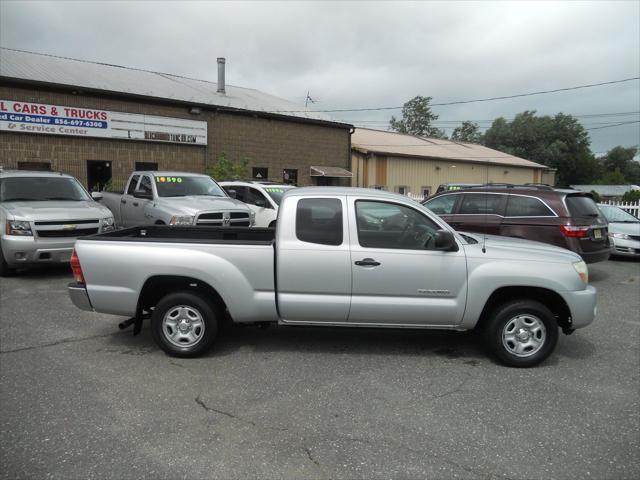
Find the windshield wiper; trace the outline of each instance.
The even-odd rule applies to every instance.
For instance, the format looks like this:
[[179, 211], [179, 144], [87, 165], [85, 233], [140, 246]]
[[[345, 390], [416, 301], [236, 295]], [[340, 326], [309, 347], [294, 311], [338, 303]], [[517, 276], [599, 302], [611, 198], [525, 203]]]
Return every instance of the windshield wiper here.
[[69, 201], [81, 201], [80, 199], [65, 197], [46, 197], [45, 200], [50, 200]]

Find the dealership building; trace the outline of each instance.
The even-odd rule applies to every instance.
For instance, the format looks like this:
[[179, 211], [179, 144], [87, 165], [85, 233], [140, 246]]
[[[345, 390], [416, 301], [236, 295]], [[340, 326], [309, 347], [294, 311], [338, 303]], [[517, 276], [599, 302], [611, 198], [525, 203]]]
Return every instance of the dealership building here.
[[351, 126], [305, 110], [296, 104], [257, 90], [227, 85], [225, 79], [225, 59], [218, 59], [218, 82], [204, 81], [168, 74], [2, 48], [0, 52], [0, 166], [7, 168], [56, 170], [74, 175], [90, 189], [101, 189], [109, 182], [116, 188], [122, 187], [128, 176], [133, 170], [169, 170], [204, 173], [224, 154], [230, 161], [248, 161], [248, 176], [255, 179], [306, 185], [351, 185]]

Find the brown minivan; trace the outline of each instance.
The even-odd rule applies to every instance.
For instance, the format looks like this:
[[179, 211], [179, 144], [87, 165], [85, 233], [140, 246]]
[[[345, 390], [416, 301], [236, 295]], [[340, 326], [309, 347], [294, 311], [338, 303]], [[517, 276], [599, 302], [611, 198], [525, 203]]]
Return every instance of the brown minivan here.
[[599, 210], [590, 193], [569, 189], [563, 189], [537, 185], [493, 185], [489, 184], [450, 192], [438, 193], [422, 203], [457, 230], [513, 237], [553, 244], [577, 252], [587, 264], [607, 260], [611, 251], [608, 235], [608, 225], [606, 219]]

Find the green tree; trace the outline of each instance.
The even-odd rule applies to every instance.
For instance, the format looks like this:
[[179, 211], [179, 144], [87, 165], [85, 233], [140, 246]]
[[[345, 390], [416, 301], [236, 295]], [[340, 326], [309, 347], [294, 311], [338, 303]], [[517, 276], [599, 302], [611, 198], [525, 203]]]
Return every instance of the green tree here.
[[616, 146], [599, 159], [607, 173], [613, 172], [617, 170], [621, 173], [624, 178], [626, 183], [640, 184], [640, 162], [634, 160], [634, 158], [638, 152], [638, 147], [630, 147]]
[[599, 183], [606, 185], [624, 185], [628, 183], [624, 175], [619, 168], [615, 168], [615, 170], [606, 172]]
[[622, 201], [627, 202], [635, 202], [640, 201], [640, 190], [632, 190], [625, 192], [625, 193], [622, 198]]
[[470, 121], [463, 121], [462, 125], [454, 129], [451, 136], [451, 140], [478, 144], [482, 143], [483, 138], [477, 123]]
[[239, 161], [235, 162], [228, 159], [225, 152], [222, 152], [219, 156], [215, 165], [207, 167], [206, 171], [207, 175], [211, 176], [214, 180], [219, 181], [238, 180], [248, 178], [248, 159], [242, 157]]
[[392, 116], [390, 122], [390, 128], [396, 132], [419, 136], [438, 138], [446, 138], [446, 133], [431, 124], [440, 117], [431, 111], [430, 104], [432, 97], [417, 96], [404, 104], [402, 110], [402, 119], [399, 120]]
[[602, 174], [601, 163], [595, 158], [590, 149], [590, 139], [586, 130], [573, 116], [560, 113], [554, 116], [536, 116], [536, 111], [526, 111], [519, 114], [510, 122], [502, 118], [496, 119], [484, 135], [484, 144], [489, 147], [557, 169], [557, 182], [562, 185], [591, 183], [596, 181]]

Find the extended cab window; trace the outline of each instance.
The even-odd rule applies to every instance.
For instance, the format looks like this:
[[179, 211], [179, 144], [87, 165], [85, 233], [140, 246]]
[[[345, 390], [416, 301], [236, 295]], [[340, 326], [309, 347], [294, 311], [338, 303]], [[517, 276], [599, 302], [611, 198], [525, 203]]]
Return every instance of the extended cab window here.
[[341, 245], [343, 242], [343, 220], [342, 205], [341, 201], [337, 199], [319, 198], [311, 198], [309, 199], [303, 199], [298, 202], [296, 214], [296, 235], [299, 240], [305, 242], [329, 245]]
[[508, 217], [551, 217], [555, 215], [543, 202], [536, 198], [514, 195], [510, 195], [507, 202], [506, 215]]
[[499, 194], [487, 194], [474, 193], [470, 194], [465, 194], [460, 207], [457, 213], [463, 215], [481, 214], [486, 215], [502, 215], [502, 205], [503, 195]]
[[361, 246], [371, 248], [414, 249], [420, 250], [434, 248], [433, 238], [439, 227], [422, 213], [406, 206], [391, 203], [375, 201], [356, 201], [356, 214], [359, 242]]
[[145, 175], [141, 179], [139, 188], [145, 192], [151, 194], [152, 194], [153, 190], [152, 189], [152, 183], [150, 177]]
[[134, 195], [133, 194], [135, 190], [139, 179], [139, 175], [134, 175], [131, 179], [127, 189], [127, 194], [132, 195]]
[[433, 199], [426, 202], [425, 205], [428, 208], [434, 213], [438, 215], [448, 215], [453, 214], [456, 201], [459, 197], [459, 195], [449, 194], [451, 195], [444, 195]]

